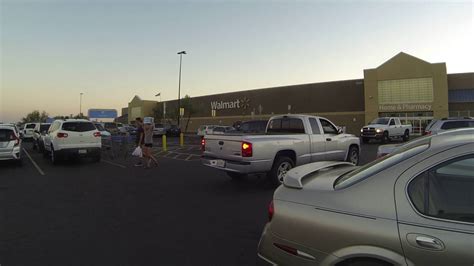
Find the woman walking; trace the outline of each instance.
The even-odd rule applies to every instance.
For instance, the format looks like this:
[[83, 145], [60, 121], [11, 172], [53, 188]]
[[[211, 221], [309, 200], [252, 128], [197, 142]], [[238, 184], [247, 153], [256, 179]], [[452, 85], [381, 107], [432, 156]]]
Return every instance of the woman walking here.
[[145, 158], [148, 158], [146, 168], [150, 168], [151, 161], [153, 161], [156, 166], [158, 166], [158, 162], [156, 158], [153, 156], [151, 148], [152, 148], [153, 144], [153, 124], [148, 124], [148, 123], [144, 125], [144, 141], [143, 154]]

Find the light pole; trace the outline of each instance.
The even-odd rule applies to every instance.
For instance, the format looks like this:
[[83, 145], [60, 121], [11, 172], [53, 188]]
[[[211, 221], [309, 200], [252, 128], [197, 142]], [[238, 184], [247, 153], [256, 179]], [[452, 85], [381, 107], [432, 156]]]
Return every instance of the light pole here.
[[80, 96], [80, 109], [79, 116], [82, 117], [82, 98], [83, 94], [81, 91]]
[[163, 106], [163, 116], [161, 120], [162, 120], [161, 122], [163, 123], [165, 119], [165, 108], [164, 110], [165, 106], [163, 102], [162, 104], [161, 96], [161, 92], [158, 93], [154, 96], [157, 97], [159, 96], [160, 97], [159, 100], [160, 104], [164, 105]]
[[180, 93], [181, 77], [181, 73], [182, 59], [182, 55], [187, 53], [185, 52], [187, 51], [181, 51], [181, 52], [176, 53], [180, 55], [180, 61], [179, 74], [179, 78], [178, 95], [178, 115], [177, 122], [179, 129], [180, 127]]

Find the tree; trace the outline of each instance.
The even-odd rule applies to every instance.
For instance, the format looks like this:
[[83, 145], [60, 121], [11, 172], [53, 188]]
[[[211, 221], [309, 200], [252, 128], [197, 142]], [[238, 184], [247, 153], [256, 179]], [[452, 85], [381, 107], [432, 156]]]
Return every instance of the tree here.
[[152, 113], [153, 111], [153, 116], [155, 120], [156, 121], [160, 121], [160, 123], [163, 118], [163, 110], [162, 108], [163, 104], [157, 103], [155, 107], [153, 108]]
[[39, 110], [35, 110], [32, 112], [27, 114], [26, 117], [23, 117], [22, 120], [23, 123], [28, 123], [39, 122], [43, 123], [47, 121], [49, 114], [44, 111], [43, 110], [40, 114]]

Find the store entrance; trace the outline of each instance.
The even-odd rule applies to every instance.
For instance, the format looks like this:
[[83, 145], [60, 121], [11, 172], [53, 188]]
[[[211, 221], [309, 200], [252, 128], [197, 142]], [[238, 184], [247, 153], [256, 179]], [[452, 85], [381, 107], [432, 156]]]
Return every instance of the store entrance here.
[[402, 124], [411, 124], [412, 126], [413, 131], [412, 131], [411, 135], [418, 136], [423, 134], [427, 125], [434, 119], [433, 114], [433, 112], [410, 112], [390, 113], [385, 112], [383, 113], [379, 113], [379, 117], [399, 117]]

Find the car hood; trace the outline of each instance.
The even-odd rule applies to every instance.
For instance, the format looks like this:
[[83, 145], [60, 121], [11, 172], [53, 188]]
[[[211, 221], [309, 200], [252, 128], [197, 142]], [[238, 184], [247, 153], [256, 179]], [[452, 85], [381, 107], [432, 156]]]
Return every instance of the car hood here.
[[363, 127], [366, 128], [370, 128], [368, 127], [372, 128], [375, 128], [386, 127], [386, 125], [382, 124], [370, 124], [370, 125]]

